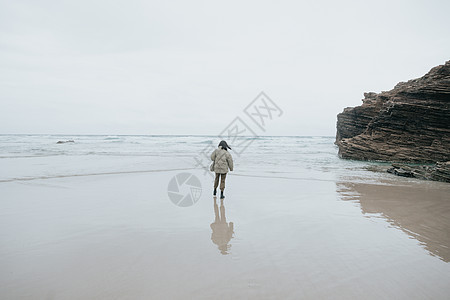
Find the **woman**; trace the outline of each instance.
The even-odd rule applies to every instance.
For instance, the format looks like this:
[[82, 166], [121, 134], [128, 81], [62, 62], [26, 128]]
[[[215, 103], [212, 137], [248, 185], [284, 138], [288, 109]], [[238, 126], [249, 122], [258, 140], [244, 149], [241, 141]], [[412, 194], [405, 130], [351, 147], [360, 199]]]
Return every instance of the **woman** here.
[[222, 199], [225, 198], [223, 193], [225, 186], [225, 180], [228, 170], [233, 171], [233, 160], [231, 154], [227, 151], [232, 149], [227, 145], [226, 141], [222, 140], [219, 144], [217, 149], [211, 154], [211, 160], [214, 161], [213, 168], [212, 170], [216, 173], [215, 175], [214, 190], [213, 195], [216, 196], [217, 192], [217, 188], [219, 184], [219, 177], [220, 179], [220, 186], [221, 194], [220, 198]]

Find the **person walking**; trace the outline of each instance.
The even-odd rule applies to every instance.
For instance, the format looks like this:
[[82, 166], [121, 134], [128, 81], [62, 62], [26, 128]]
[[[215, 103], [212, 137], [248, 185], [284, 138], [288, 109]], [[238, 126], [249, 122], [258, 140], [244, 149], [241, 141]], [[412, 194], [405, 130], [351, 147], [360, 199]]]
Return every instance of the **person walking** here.
[[225, 198], [224, 193], [225, 185], [225, 181], [228, 170], [233, 171], [233, 159], [231, 155], [228, 151], [228, 149], [232, 150], [231, 149], [226, 142], [227, 141], [222, 140], [218, 145], [218, 149], [214, 150], [211, 156], [211, 160], [213, 161], [213, 165], [211, 167], [211, 171], [215, 172], [215, 176], [214, 187], [213, 195], [216, 196], [217, 192], [217, 188], [219, 185], [219, 178], [220, 180], [220, 189], [221, 193], [220, 198], [221, 199]]

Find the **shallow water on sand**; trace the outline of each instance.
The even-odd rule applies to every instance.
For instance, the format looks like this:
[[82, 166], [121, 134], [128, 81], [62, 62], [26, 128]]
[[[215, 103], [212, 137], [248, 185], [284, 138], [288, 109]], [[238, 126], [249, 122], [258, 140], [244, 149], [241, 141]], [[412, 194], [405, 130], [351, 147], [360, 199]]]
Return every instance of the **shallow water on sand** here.
[[[373, 163], [342, 161], [337, 158], [331, 138], [317, 138], [316, 151], [302, 149], [312, 146], [314, 138], [274, 138], [269, 142], [254, 143], [255, 152], [247, 151], [237, 158], [236, 170], [227, 177], [226, 200], [214, 199], [211, 194], [212, 178], [195, 168], [186, 153], [195, 154], [187, 145], [185, 150], [179, 143], [172, 155], [110, 155], [71, 153], [50, 156], [7, 158], [11, 153], [3, 153], [0, 189], [0, 299], [173, 299], [184, 298], [207, 299], [215, 298], [264, 299], [447, 299], [450, 292], [450, 237], [450, 184], [393, 177], [389, 174], [368, 171], [366, 167], [379, 166]], [[191, 172], [201, 180], [202, 193], [198, 202], [189, 207], [178, 207], [169, 200], [167, 190], [169, 181], [180, 172]], [[283, 155], [276, 155], [276, 148], [284, 149]], [[191, 145], [200, 137], [187, 139]]]

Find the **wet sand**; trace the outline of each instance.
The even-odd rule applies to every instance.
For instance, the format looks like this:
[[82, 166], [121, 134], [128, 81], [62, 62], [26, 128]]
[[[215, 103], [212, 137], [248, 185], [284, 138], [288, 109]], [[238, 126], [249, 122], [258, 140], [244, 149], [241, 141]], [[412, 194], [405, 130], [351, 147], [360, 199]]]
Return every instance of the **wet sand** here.
[[401, 184], [383, 185], [350, 182], [343, 180], [299, 180], [230, 175], [227, 179], [226, 199], [222, 203], [211, 196], [210, 179], [197, 174], [202, 179], [203, 193], [198, 203], [185, 209], [175, 206], [167, 197], [167, 183], [178, 171], [106, 175], [9, 182], [0, 183], [1, 198], [0, 203], [0, 299], [313, 299], [447, 299], [450, 292], [450, 237], [450, 184], [407, 180]]

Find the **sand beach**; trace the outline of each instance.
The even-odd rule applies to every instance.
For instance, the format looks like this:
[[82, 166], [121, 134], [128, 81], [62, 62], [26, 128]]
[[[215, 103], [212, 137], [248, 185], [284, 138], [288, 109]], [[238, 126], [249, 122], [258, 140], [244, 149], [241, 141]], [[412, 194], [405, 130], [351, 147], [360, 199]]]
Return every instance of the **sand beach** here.
[[[306, 299], [446, 299], [450, 291], [449, 238], [450, 184], [420, 181], [355, 183], [341, 180], [316, 180], [251, 176], [237, 172], [228, 178], [229, 189], [223, 202], [212, 197], [209, 179], [204, 178], [202, 196], [195, 205], [182, 208], [173, 204], [167, 197], [167, 182], [179, 171], [162, 171], [146, 173], [99, 175], [1, 182], [0, 247], [0, 294], [3, 299]], [[233, 230], [231, 235], [214, 225], [218, 221]], [[214, 233], [213, 228], [223, 231]]]

